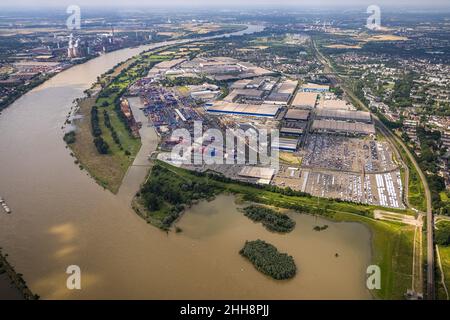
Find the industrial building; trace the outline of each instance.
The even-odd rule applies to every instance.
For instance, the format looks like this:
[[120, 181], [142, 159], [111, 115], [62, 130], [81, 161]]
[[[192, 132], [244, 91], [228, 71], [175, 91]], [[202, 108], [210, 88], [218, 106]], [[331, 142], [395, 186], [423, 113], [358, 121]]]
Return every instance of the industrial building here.
[[294, 152], [296, 151], [298, 147], [299, 141], [297, 138], [281, 138], [280, 136], [278, 143], [274, 143], [272, 146], [273, 149], [277, 149], [281, 151], [285, 151]]
[[236, 81], [234, 83], [230, 85], [230, 89], [259, 89], [268, 81], [270, 81], [266, 78], [262, 77], [257, 77], [259, 78], [249, 79], [244, 79]]
[[310, 112], [309, 110], [299, 109], [289, 109], [284, 117], [285, 120], [290, 121], [307, 121], [309, 118]]
[[287, 121], [285, 120], [282, 122], [280, 134], [285, 134], [298, 136], [300, 135], [306, 130], [308, 123], [307, 121]]
[[190, 93], [191, 98], [195, 99], [193, 100], [198, 100], [206, 102], [211, 101], [215, 99], [220, 95], [221, 91], [220, 91], [218, 86], [212, 84], [208, 84], [206, 83], [202, 85], [193, 85], [187, 86], [188, 89]]
[[298, 127], [289, 127], [283, 126], [282, 128], [281, 126], [280, 132], [282, 135], [291, 136], [297, 136], [297, 137], [302, 135], [304, 131], [304, 128]]
[[292, 103], [292, 107], [299, 108], [312, 109], [315, 107], [317, 99], [317, 93], [311, 92], [301, 92], [299, 91], [294, 98]]
[[347, 103], [346, 101], [338, 99], [321, 99], [317, 107], [321, 109], [336, 110], [355, 110], [355, 109], [352, 105]]
[[207, 105], [207, 112], [212, 113], [221, 114], [240, 115], [244, 116], [267, 117], [274, 117], [279, 113], [280, 107], [275, 105], [271, 105], [263, 104], [259, 105], [253, 104], [243, 104], [224, 102], [215, 102], [217, 103]]
[[250, 89], [258, 89], [265, 83], [265, 79], [263, 78], [255, 78], [251, 80], [250, 80], [248, 84], [247, 84], [245, 88]]
[[326, 109], [316, 109], [316, 119], [329, 119], [347, 121], [349, 121], [371, 123], [371, 116], [369, 112], [361, 111], [334, 110]]
[[367, 135], [376, 133], [374, 124], [362, 123], [354, 123], [342, 121], [328, 120], [314, 120], [312, 127], [312, 131], [315, 132], [338, 133], [353, 135]]
[[267, 98], [266, 97], [265, 103], [278, 104], [283, 105], [287, 104], [295, 91], [295, 90], [297, 86], [298, 82], [294, 80], [285, 80], [280, 83], [277, 86]]
[[288, 103], [291, 96], [290, 94], [285, 93], [281, 93], [273, 92], [268, 96], [264, 102], [270, 104], [274, 104], [285, 105]]
[[186, 60], [182, 58], [180, 59], [176, 59], [164, 61], [157, 64], [150, 70], [147, 76], [151, 78], [153, 78], [157, 76], [164, 76], [169, 71], [173, 71], [172, 68], [174, 68], [179, 65], [185, 61], [187, 61]]
[[243, 79], [241, 80], [235, 81], [234, 83], [230, 85], [230, 89], [245, 89], [249, 83], [253, 80], [249, 79]]
[[298, 82], [294, 80], [285, 80], [281, 82], [278, 89], [277, 90], [278, 93], [288, 94], [292, 95], [294, 93], [296, 88], [297, 88]]
[[311, 83], [306, 83], [308, 84], [304, 84], [301, 89], [304, 92], [313, 92], [317, 93], [330, 91], [329, 90], [329, 86], [327, 85], [322, 85]]
[[244, 177], [250, 178], [254, 178], [258, 179], [257, 183], [265, 184], [269, 184], [273, 177], [275, 173], [275, 171], [273, 168], [265, 167], [246, 166], [242, 168], [243, 169], [239, 172], [239, 176]]
[[220, 91], [215, 91], [203, 90], [205, 91], [201, 91], [191, 92], [190, 96], [194, 99], [196, 100], [207, 101], [211, 101], [215, 99], [220, 95]]
[[234, 102], [241, 98], [249, 100], [261, 100], [262, 97], [264, 92], [256, 89], [235, 89], [230, 92], [223, 100], [227, 102]]
[[[273, 74], [271, 71], [261, 68], [250, 63], [244, 62], [228, 57], [198, 57], [183, 63], [179, 66], [187, 73], [191, 73], [199, 75], [206, 75], [211, 78], [221, 81], [226, 81], [236, 79], [241, 79], [250, 78]], [[241, 88], [245, 88], [245, 84], [244, 86]]]

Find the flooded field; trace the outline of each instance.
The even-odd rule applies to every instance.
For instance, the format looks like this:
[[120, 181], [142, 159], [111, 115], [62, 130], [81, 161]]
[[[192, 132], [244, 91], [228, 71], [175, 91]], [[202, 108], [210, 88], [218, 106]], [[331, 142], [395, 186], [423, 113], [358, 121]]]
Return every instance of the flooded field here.
[[[221, 195], [211, 202], [203, 202], [189, 210], [178, 225], [183, 231], [176, 235], [193, 246], [200, 255], [211, 258], [209, 262], [216, 270], [217, 274], [227, 275], [222, 279], [224, 287], [230, 287], [230, 283], [234, 283], [242, 289], [236, 297], [242, 298], [269, 299], [274, 297], [282, 299], [363, 299], [371, 297], [365, 286], [365, 271], [370, 261], [370, 233], [363, 225], [354, 223], [335, 223], [316, 217], [294, 213], [288, 213], [296, 222], [296, 227], [291, 233], [285, 234], [270, 233], [259, 223], [254, 223], [242, 214], [234, 203], [234, 196]], [[255, 240], [261, 239], [274, 245], [281, 251], [293, 256], [298, 268], [297, 276], [290, 281], [275, 281], [260, 273], [245, 259], [238, 254], [246, 240]], [[317, 225], [328, 225], [328, 229], [319, 232], [312, 229]], [[229, 298], [231, 294], [224, 289], [218, 297]]]

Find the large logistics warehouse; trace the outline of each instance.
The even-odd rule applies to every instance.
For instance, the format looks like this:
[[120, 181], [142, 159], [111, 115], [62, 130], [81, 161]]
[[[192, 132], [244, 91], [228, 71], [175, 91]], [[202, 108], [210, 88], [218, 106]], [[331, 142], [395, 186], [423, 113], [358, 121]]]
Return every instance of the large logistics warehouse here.
[[330, 100], [321, 99], [317, 107], [318, 109], [337, 110], [355, 110], [355, 109], [352, 105], [347, 103], [346, 101], [338, 99], [328, 99]]
[[278, 141], [278, 143], [274, 143], [272, 146], [273, 149], [277, 149], [281, 151], [287, 151], [294, 152], [297, 150], [299, 141], [297, 138], [279, 138]]
[[324, 109], [316, 109], [316, 118], [319, 119], [348, 120], [351, 121], [360, 122], [371, 123], [371, 116], [369, 112], [361, 111], [334, 110]]
[[236, 89], [230, 92], [223, 100], [227, 102], [235, 102], [237, 99], [242, 98], [254, 100], [262, 99], [261, 98], [264, 92], [256, 89]]
[[247, 116], [264, 117], [274, 117], [279, 113], [280, 107], [276, 105], [266, 104], [257, 105], [255, 104], [239, 104], [233, 103], [219, 102], [214, 104], [207, 107], [207, 112], [220, 114], [239, 115]]
[[295, 96], [295, 97], [292, 103], [292, 107], [299, 108], [313, 109], [315, 107], [317, 98], [317, 93], [311, 92], [301, 92], [299, 91]]
[[297, 109], [289, 109], [284, 117], [285, 120], [289, 120], [296, 121], [300, 120], [303, 121], [307, 121], [309, 118], [310, 113], [309, 110]]
[[273, 177], [275, 173], [275, 169], [268, 167], [260, 167], [250, 166], [246, 166], [242, 168], [243, 169], [239, 172], [239, 176], [258, 179], [257, 183], [265, 184], [269, 184]]
[[304, 130], [303, 128], [298, 128], [292, 127], [294, 128], [286, 127], [281, 127], [280, 132], [281, 134], [289, 136], [300, 136], [303, 134]]
[[266, 98], [265, 103], [280, 104], [280, 105], [287, 104], [289, 100], [292, 96], [293, 95], [298, 84], [298, 82], [294, 80], [285, 80], [278, 84], [278, 85], [268, 97]]
[[314, 120], [312, 127], [312, 131], [319, 132], [336, 133], [340, 133], [360, 135], [367, 135], [376, 133], [374, 124], [360, 123], [354, 123], [342, 121], [328, 120]]
[[287, 94], [292, 95], [295, 91], [296, 88], [298, 84], [298, 81], [287, 79], [289, 80], [282, 81], [278, 89], [277, 88], [277, 93]]

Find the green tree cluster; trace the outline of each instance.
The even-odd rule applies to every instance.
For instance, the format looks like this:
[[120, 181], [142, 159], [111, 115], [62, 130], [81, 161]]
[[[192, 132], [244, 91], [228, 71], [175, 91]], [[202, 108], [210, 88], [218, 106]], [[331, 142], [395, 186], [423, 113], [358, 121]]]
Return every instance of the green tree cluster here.
[[272, 209], [261, 206], [256, 205], [252, 205], [244, 208], [244, 215], [256, 222], [261, 222], [269, 231], [273, 231], [282, 233], [286, 233], [292, 231], [295, 227], [296, 222], [286, 215], [279, 213]]
[[76, 136], [74, 131], [73, 131], [66, 133], [63, 138], [63, 139], [67, 144], [71, 144], [75, 143], [76, 139]]
[[217, 185], [207, 180], [199, 181], [190, 180], [174, 174], [167, 169], [159, 165], [155, 165], [152, 169], [151, 175], [147, 181], [142, 187], [139, 194], [142, 199], [145, 206], [151, 213], [157, 211], [163, 211], [163, 217], [161, 224], [161, 229], [168, 229], [179, 216], [186, 206], [191, 205], [193, 201], [211, 198], [215, 196], [220, 190]]
[[441, 222], [437, 225], [437, 229], [435, 233], [435, 240], [438, 245], [445, 246], [449, 246], [450, 244], [450, 222], [444, 221], [445, 222]]
[[91, 121], [92, 133], [94, 137], [98, 137], [101, 136], [102, 132], [100, 127], [99, 125], [98, 108], [95, 106], [93, 106], [91, 110]]
[[104, 141], [102, 137], [99, 136], [94, 138], [93, 142], [97, 150], [100, 154], [106, 154], [109, 152], [109, 148], [108, 144]]
[[293, 257], [285, 253], [280, 253], [275, 246], [258, 239], [254, 241], [247, 241], [239, 253], [250, 261], [254, 265], [257, 270], [277, 280], [281, 280], [293, 278], [296, 274], [297, 268]]

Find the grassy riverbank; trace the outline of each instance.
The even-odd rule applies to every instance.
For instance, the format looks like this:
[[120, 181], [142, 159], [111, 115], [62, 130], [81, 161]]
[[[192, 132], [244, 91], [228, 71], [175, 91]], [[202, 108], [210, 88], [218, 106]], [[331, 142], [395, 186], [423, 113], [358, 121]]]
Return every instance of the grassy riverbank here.
[[[79, 120], [75, 121], [77, 128], [75, 136], [75, 142], [69, 145], [73, 152], [76, 158], [75, 162], [79, 164], [80, 168], [86, 169], [89, 173], [96, 181], [100, 185], [114, 193], [118, 191], [124, 176], [128, 168], [134, 160], [133, 156], [128, 156], [121, 152], [117, 152], [113, 147], [112, 151], [105, 155], [99, 154], [94, 144], [91, 129], [91, 109], [95, 101], [95, 97], [84, 99], [80, 101], [78, 115], [83, 117]], [[140, 141], [136, 140], [133, 144], [133, 151], [140, 148]], [[101, 123], [103, 119], [103, 114], [99, 115]]]
[[13, 267], [6, 259], [6, 254], [4, 256], [0, 248], [0, 274], [6, 274], [15, 288], [19, 291], [25, 300], [35, 300], [39, 299], [39, 296], [34, 294], [31, 292], [21, 274], [16, 272]]
[[[86, 169], [89, 173], [100, 185], [116, 194], [128, 169], [132, 164], [141, 147], [140, 138], [133, 136], [118, 106], [119, 100], [126, 91], [129, 85], [138, 79], [146, 75], [148, 71], [154, 64], [172, 58], [165, 56], [159, 56], [156, 51], [141, 54], [118, 65], [100, 77], [93, 88], [102, 88], [98, 93], [80, 100], [78, 104], [79, 109], [77, 114], [82, 118], [73, 122], [77, 126], [74, 142], [69, 144], [77, 160], [76, 161], [82, 169]], [[104, 141], [108, 147], [107, 154], [101, 154], [94, 144], [93, 119], [91, 111], [94, 107], [97, 111], [97, 119], [94, 124], [99, 131], [96, 135]]]
[[[249, 201], [277, 207], [291, 209], [300, 213], [315, 214], [323, 216], [331, 220], [363, 223], [370, 229], [372, 236], [372, 255], [373, 263], [380, 266], [382, 274], [382, 289], [371, 291], [376, 298], [387, 299], [402, 299], [407, 289], [411, 287], [413, 238], [414, 227], [394, 223], [378, 221], [373, 218], [373, 210], [380, 208], [378, 207], [317, 198], [306, 195], [284, 193], [280, 190], [271, 191], [268, 187], [260, 187], [253, 185], [245, 185], [215, 176], [206, 174], [199, 174], [179, 168], [174, 167], [160, 161], [156, 161], [155, 167], [161, 167], [159, 175], [167, 176], [172, 182], [190, 184], [204, 185], [214, 194], [225, 192], [236, 194], [244, 201]], [[162, 222], [169, 213], [173, 204], [163, 201], [162, 210], [153, 211], [144, 207], [140, 194], [135, 199], [134, 203], [140, 203], [139, 214], [150, 223], [160, 227]], [[181, 190], [181, 196], [189, 205], [196, 202], [199, 198], [193, 199], [189, 198], [189, 193], [185, 193]], [[145, 184], [151, 183], [153, 177], [151, 172]]]

